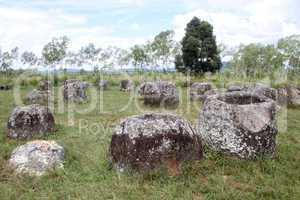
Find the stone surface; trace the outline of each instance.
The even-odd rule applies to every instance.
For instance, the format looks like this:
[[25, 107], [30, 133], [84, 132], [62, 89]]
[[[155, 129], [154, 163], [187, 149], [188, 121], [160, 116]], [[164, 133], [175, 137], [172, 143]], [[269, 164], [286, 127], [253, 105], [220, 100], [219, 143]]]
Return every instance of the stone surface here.
[[48, 105], [49, 101], [50, 103], [51, 98], [51, 94], [50, 90], [42, 90], [44, 91], [34, 89], [34, 90], [29, 93], [26, 98], [27, 103], [29, 104], [33, 104]]
[[107, 90], [109, 85], [109, 82], [106, 80], [100, 80], [98, 85], [99, 87], [99, 89]]
[[40, 176], [44, 174], [49, 171], [54, 170], [58, 168], [62, 168], [64, 160], [64, 148], [54, 141], [37, 140], [29, 142], [24, 145], [18, 147], [13, 151], [8, 163], [10, 168], [11, 167], [16, 173], [21, 174], [25, 174], [37, 176]]
[[126, 92], [132, 91], [134, 89], [134, 85], [133, 81], [129, 80], [122, 80], [120, 83], [120, 90]]
[[275, 154], [277, 129], [276, 122], [276, 103], [268, 98], [245, 92], [232, 92], [208, 97], [204, 104], [203, 110], [200, 116], [199, 123], [197, 127], [198, 132], [205, 143], [211, 148], [216, 151], [246, 159], [253, 159], [262, 156], [272, 156]]
[[297, 86], [290, 85], [286, 85], [288, 86], [282, 87], [277, 89], [278, 95], [278, 103], [281, 105], [295, 106], [299, 106], [300, 104], [300, 88], [295, 87]]
[[16, 107], [13, 111], [9, 119], [7, 124], [8, 132], [8, 137], [14, 139], [29, 139], [36, 135], [44, 135], [51, 132], [55, 131], [55, 122], [54, 117], [48, 108], [46, 107], [34, 104], [29, 106], [21, 107]]
[[202, 149], [202, 145], [199, 137], [189, 123], [183, 119], [175, 115], [169, 114], [156, 114], [152, 113], [139, 116], [130, 117], [122, 121], [116, 128], [112, 137], [110, 152], [112, 162], [115, 168], [120, 171], [129, 170], [140, 172], [142, 172], [158, 168], [162, 166], [170, 167], [170, 163], [176, 169], [178, 166], [180, 169], [180, 164], [185, 161], [200, 160], [203, 156]]
[[222, 92], [218, 89], [212, 89], [210, 90], [209, 90], [204, 93], [202, 99], [203, 97], [203, 102], [209, 97], [211, 96], [220, 94]]
[[264, 84], [259, 83], [255, 83], [257, 84], [244, 86], [238, 85], [232, 85], [228, 87], [227, 91], [230, 92], [235, 92], [239, 91], [251, 93], [255, 95], [264, 96], [273, 100], [276, 101], [277, 97], [277, 93], [276, 89], [272, 88], [271, 87]]
[[244, 87], [239, 85], [231, 85], [229, 86], [227, 91], [229, 92], [242, 91], [244, 90]]
[[145, 105], [159, 105], [163, 107], [176, 107], [179, 103], [179, 93], [176, 87], [173, 83], [165, 81], [157, 81], [155, 82], [146, 82], [141, 85], [139, 89], [139, 93], [142, 97]]
[[67, 80], [64, 82], [63, 91], [64, 100], [78, 103], [84, 102], [88, 100], [87, 94], [87, 89], [89, 86], [89, 84], [85, 82], [83, 82], [79, 80]]
[[276, 101], [277, 97], [277, 93], [276, 89], [275, 89], [263, 84], [258, 83], [253, 86], [248, 87], [244, 90], [250, 93], [255, 94], [260, 96], [264, 96], [273, 100]]
[[199, 100], [203, 100], [205, 96], [204, 97], [204, 93], [212, 89], [213, 89], [213, 87], [211, 83], [200, 83], [196, 82], [195, 84], [194, 82], [190, 88], [190, 98], [192, 101]]
[[41, 81], [40, 82], [38, 88], [39, 90], [43, 91], [47, 91], [52, 89], [52, 85], [51, 81], [43, 80]]

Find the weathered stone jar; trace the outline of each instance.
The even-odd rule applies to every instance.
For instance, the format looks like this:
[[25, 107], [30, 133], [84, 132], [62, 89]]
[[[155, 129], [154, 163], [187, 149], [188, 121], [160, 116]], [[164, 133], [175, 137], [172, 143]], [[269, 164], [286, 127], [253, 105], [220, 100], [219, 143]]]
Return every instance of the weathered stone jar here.
[[179, 92], [175, 84], [165, 81], [157, 81], [155, 82], [146, 82], [141, 85], [139, 89], [139, 93], [143, 100], [145, 105], [157, 106], [166, 107], [171, 107], [176, 108], [179, 104]]
[[127, 92], [129, 92], [133, 90], [134, 88], [134, 84], [132, 80], [121, 80], [120, 85], [120, 91]]
[[231, 92], [223, 94], [208, 97], [205, 102], [204, 105], [197, 128], [198, 133], [200, 134], [203, 141], [212, 149], [225, 154], [232, 155], [245, 159], [252, 159], [263, 156], [274, 156], [276, 149], [276, 140], [277, 130], [275, 114], [276, 116], [276, 103], [268, 98], [245, 92]]
[[83, 82], [79, 80], [67, 80], [64, 82], [63, 91], [64, 100], [78, 103], [86, 102], [88, 99], [87, 94], [87, 90], [89, 86], [89, 84], [85, 82]]
[[109, 86], [109, 82], [106, 80], [100, 80], [98, 84], [98, 88], [103, 90], [107, 90]]
[[116, 128], [112, 137], [110, 152], [111, 160], [115, 168], [120, 171], [127, 170], [132, 171], [143, 172], [151, 170], [162, 166], [174, 168], [180, 167], [180, 164], [185, 161], [199, 160], [203, 157], [202, 150], [202, 145], [199, 137], [189, 123], [176, 115], [168, 114], [153, 114], [130, 117], [122, 121]]
[[33, 105], [22, 107], [16, 107], [13, 111], [8, 121], [7, 126], [8, 130], [7, 137], [14, 139], [29, 139], [36, 135], [41, 136], [45, 135], [50, 132], [55, 132], [55, 122], [54, 117], [50, 110], [46, 107], [34, 104]]

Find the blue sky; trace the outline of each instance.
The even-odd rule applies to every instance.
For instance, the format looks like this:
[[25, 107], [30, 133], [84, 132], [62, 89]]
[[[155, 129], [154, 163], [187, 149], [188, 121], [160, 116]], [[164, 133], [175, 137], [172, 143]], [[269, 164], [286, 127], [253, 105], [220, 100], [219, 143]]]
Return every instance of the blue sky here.
[[182, 38], [186, 24], [193, 16], [197, 16], [213, 24], [218, 42], [231, 46], [235, 46], [241, 43], [261, 42], [268, 43], [276, 41], [278, 38], [294, 34], [300, 34], [300, 15], [298, 11], [300, 4], [300, 0], [210, 0], [114, 0], [20, 0], [16, 1], [6, 0], [0, 0], [0, 45], [2, 49], [8, 49], [18, 45], [21, 49], [27, 49], [38, 53], [51, 38], [66, 35], [72, 39], [71, 48], [75, 50], [91, 42], [99, 46], [117, 45], [125, 48], [137, 43], [142, 43], [152, 38], [162, 30], [171, 29], [175, 31], [177, 41]]

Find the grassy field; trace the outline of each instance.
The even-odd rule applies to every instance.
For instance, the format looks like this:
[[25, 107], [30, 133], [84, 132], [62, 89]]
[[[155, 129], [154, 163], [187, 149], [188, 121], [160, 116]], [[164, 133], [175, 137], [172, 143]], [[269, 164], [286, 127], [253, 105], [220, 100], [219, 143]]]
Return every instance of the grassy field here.
[[[182, 174], [177, 177], [172, 177], [160, 172], [142, 175], [132, 174], [120, 174], [110, 168], [108, 161], [108, 149], [113, 128], [121, 118], [149, 111], [175, 112], [184, 117], [194, 124], [196, 123], [201, 105], [188, 103], [186, 89], [181, 90], [182, 102], [177, 110], [164, 111], [142, 106], [135, 97], [130, 103], [130, 95], [119, 91], [116, 86], [103, 93], [103, 104], [99, 103], [93, 111], [81, 114], [77, 113], [74, 116], [74, 126], [68, 125], [68, 114], [59, 112], [56, 104], [54, 112], [58, 130], [52, 135], [42, 138], [56, 140], [66, 148], [66, 157], [64, 170], [55, 172], [40, 178], [18, 177], [11, 174], [5, 167], [6, 161], [15, 147], [25, 142], [10, 140], [5, 137], [7, 120], [14, 106], [14, 99], [12, 91], [0, 91], [0, 199], [86, 199], [193, 199], [197, 200], [208, 199], [284, 199], [300, 199], [300, 118], [300, 109], [288, 109], [288, 130], [278, 134], [278, 156], [272, 160], [243, 161], [220, 155], [205, 149], [205, 159], [197, 163], [185, 165]], [[30, 91], [33, 87], [27, 86], [21, 89], [23, 95]], [[84, 104], [76, 106], [76, 112], [85, 108], [90, 104]], [[120, 111], [127, 104], [127, 108]], [[85, 124], [82, 129], [81, 124]]]

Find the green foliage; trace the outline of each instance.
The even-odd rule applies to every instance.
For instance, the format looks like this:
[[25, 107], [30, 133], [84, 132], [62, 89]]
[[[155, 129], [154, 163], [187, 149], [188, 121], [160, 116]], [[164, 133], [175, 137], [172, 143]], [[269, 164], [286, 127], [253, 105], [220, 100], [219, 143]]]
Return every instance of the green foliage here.
[[9, 72], [11, 68], [11, 66], [13, 62], [13, 57], [11, 53], [9, 52], [3, 52], [3, 54], [0, 50], [0, 72], [4, 72], [8, 75]]
[[294, 71], [300, 73], [300, 35], [293, 35], [279, 40], [278, 44], [278, 48], [282, 53], [284, 60], [288, 62], [289, 68]]
[[241, 76], [246, 77], [257, 77], [261, 78], [264, 76], [268, 76], [277, 70], [281, 70], [284, 66], [283, 59], [282, 55], [274, 45], [251, 44], [244, 46], [240, 46], [238, 50], [234, 55], [230, 65], [235, 73]]
[[154, 40], [151, 44], [151, 47], [154, 55], [153, 56], [155, 61], [153, 62], [157, 65], [167, 66], [171, 64], [171, 61], [174, 56], [179, 51], [177, 43], [174, 40], [174, 31], [168, 30], [167, 31], [163, 31], [156, 36], [155, 36]]
[[230, 70], [237, 76], [243, 77], [258, 78], [277, 76], [278, 73], [287, 74], [289, 78], [296, 77], [300, 74], [300, 35], [295, 35], [278, 40], [276, 45], [253, 44], [245, 45], [241, 45], [238, 49], [233, 55], [233, 57], [229, 64]]
[[45, 45], [42, 52], [43, 58], [45, 60], [45, 64], [50, 65], [60, 62], [66, 55], [66, 51], [70, 40], [65, 36], [64, 36], [60, 38], [53, 38], [52, 41]]
[[194, 17], [187, 25], [186, 29], [186, 33], [182, 41], [182, 58], [184, 66], [181, 71], [185, 71], [185, 72], [189, 71], [196, 74], [208, 72], [215, 72], [219, 70], [222, 65], [218, 50], [217, 48], [215, 36], [213, 34], [213, 29], [212, 25], [205, 21], [200, 21], [200, 18]]
[[135, 45], [135, 46], [131, 48], [131, 56], [133, 63], [134, 66], [137, 67], [139, 66], [141, 70], [144, 66], [147, 62], [148, 57], [145, 51], [145, 47], [142, 45]]
[[21, 56], [21, 62], [24, 64], [34, 65], [36, 64], [38, 59], [37, 57], [33, 52], [25, 51]]

